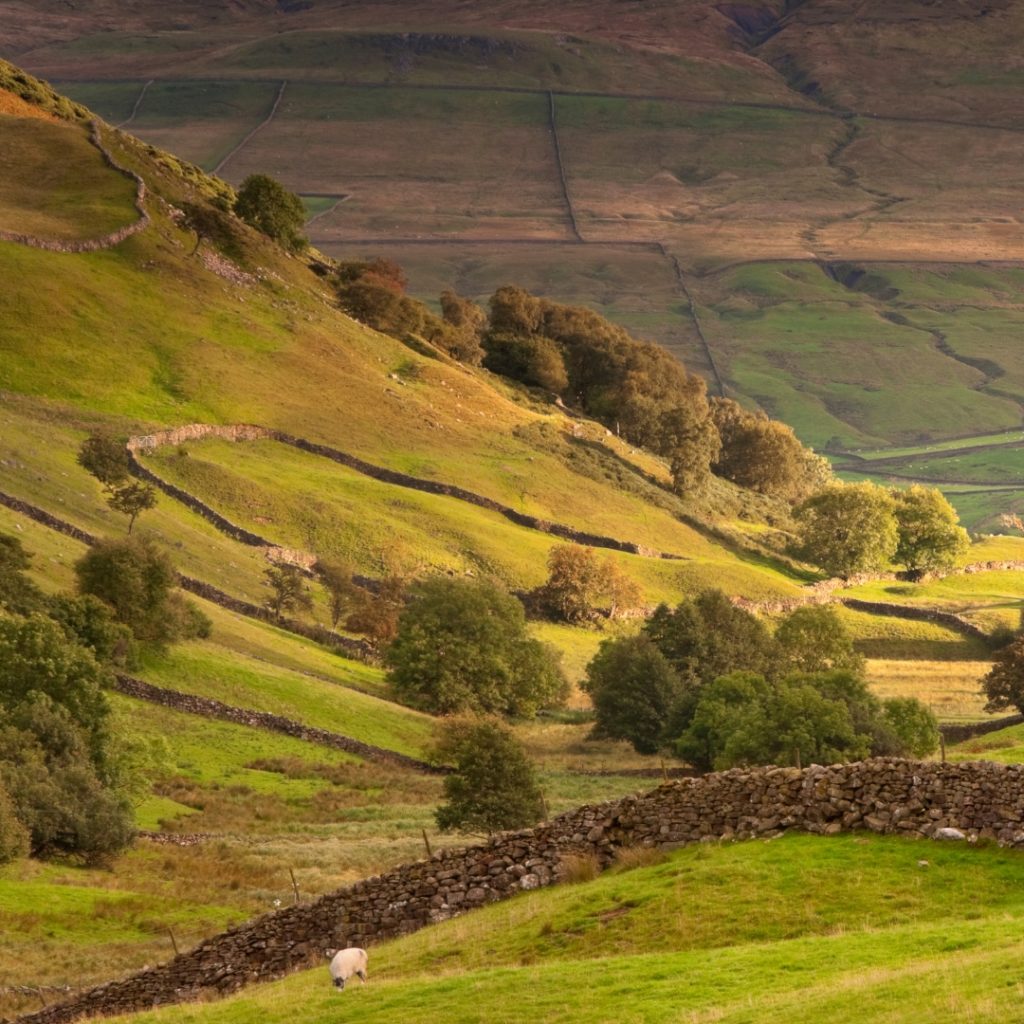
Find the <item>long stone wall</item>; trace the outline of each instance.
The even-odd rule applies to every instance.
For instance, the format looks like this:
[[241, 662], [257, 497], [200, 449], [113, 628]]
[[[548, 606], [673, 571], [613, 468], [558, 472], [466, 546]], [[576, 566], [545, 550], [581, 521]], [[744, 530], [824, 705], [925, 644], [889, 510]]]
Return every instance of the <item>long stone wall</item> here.
[[[363, 641], [337, 635], [324, 627], [287, 618], [278, 619], [267, 609], [227, 594], [211, 584], [179, 573], [178, 584], [183, 589], [235, 613], [267, 623], [325, 646], [343, 651], [347, 656], [364, 660], [373, 660], [374, 654], [371, 645]], [[25, 501], [0, 492], [0, 504], [50, 528], [90, 546], [98, 542], [95, 536]]]
[[117, 674], [116, 687], [123, 694], [190, 714], [233, 722], [245, 726], [279, 733], [309, 742], [349, 752], [370, 760], [392, 764], [431, 774], [446, 774], [448, 770], [401, 753], [372, 745], [347, 736], [301, 723], [272, 713], [240, 708], [212, 699], [156, 686], [124, 674]]
[[430, 859], [406, 865], [303, 904], [269, 914], [210, 939], [166, 963], [88, 991], [66, 1003], [20, 1018], [23, 1024], [62, 1024], [80, 1017], [138, 1011], [157, 1005], [227, 993], [320, 962], [323, 948], [370, 945], [558, 880], [566, 854], [593, 854], [603, 866], [612, 862], [619, 848], [638, 845], [669, 848], [710, 838], [735, 839], [777, 834], [787, 828], [825, 835], [856, 829], [929, 838], [948, 828], [1024, 849], [1024, 767], [981, 762], [954, 765], [881, 759], [847, 765], [741, 770], [670, 782], [650, 792], [609, 803], [582, 807], [534, 830], [500, 835], [480, 847], [441, 850]]
[[[457, 486], [415, 477], [369, 463], [348, 453], [276, 430], [249, 424], [222, 426], [202, 424], [191, 424], [128, 439], [128, 447], [133, 454], [211, 437], [231, 441], [272, 440], [330, 460], [379, 481], [427, 493], [450, 497], [497, 513], [518, 525], [592, 547], [622, 551], [647, 557], [680, 560], [680, 555], [658, 552], [638, 544], [587, 532], [520, 512], [494, 500]], [[250, 534], [251, 539], [243, 542], [264, 545], [268, 542], [254, 534]], [[172, 487], [153, 477], [155, 483], [165, 489]], [[248, 533], [225, 520], [230, 529]]]
[[98, 150], [109, 167], [136, 182], [136, 192], [134, 206], [139, 215], [137, 220], [103, 236], [97, 238], [80, 240], [57, 240], [0, 230], [0, 241], [13, 242], [34, 248], [63, 253], [78, 253], [93, 252], [110, 248], [141, 231], [149, 225], [150, 217], [144, 205], [147, 194], [147, 187], [143, 179], [135, 172], [119, 164], [103, 143], [98, 122], [92, 121], [91, 126], [90, 140]]

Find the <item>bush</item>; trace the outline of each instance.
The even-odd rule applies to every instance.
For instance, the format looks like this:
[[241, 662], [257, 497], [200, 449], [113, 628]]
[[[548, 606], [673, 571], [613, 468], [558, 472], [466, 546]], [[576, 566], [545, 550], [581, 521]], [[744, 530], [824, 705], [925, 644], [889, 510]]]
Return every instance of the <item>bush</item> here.
[[521, 746], [507, 727], [495, 720], [469, 721], [446, 722], [434, 754], [439, 762], [453, 765], [455, 772], [446, 776], [443, 785], [446, 802], [437, 809], [435, 816], [440, 830], [482, 834], [533, 826], [544, 817], [544, 802], [533, 768]]
[[434, 579], [415, 585], [408, 604], [400, 613], [397, 635], [384, 654], [390, 680], [399, 699], [413, 707], [439, 714], [473, 711], [511, 716], [532, 715], [539, 709], [564, 703], [568, 687], [553, 651], [527, 634], [525, 614], [519, 601], [490, 583], [465, 580]]
[[11, 795], [18, 818], [30, 835], [31, 852], [36, 856], [77, 855], [89, 863], [99, 863], [131, 843], [134, 836], [133, 815], [126, 797], [106, 785], [88, 750], [88, 739], [66, 709], [38, 692], [9, 712], [0, 714], [0, 781]]
[[40, 614], [25, 618], [0, 615], [0, 710], [11, 712], [34, 695], [43, 696], [60, 705], [88, 738], [89, 748], [98, 764], [101, 760], [109, 707], [101, 687], [108, 677], [90, 651], [72, 642], [56, 622]]

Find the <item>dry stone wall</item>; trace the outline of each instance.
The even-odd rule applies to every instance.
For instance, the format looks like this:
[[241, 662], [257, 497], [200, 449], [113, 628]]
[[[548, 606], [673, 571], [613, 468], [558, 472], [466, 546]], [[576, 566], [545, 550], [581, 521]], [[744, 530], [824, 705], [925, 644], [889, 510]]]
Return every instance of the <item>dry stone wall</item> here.
[[[269, 439], [330, 460], [379, 481], [423, 492], [450, 497], [496, 512], [518, 525], [592, 547], [617, 550], [649, 557], [679, 560], [683, 556], [658, 552], [638, 544], [591, 533], [522, 513], [494, 500], [457, 486], [415, 477], [369, 463], [348, 453], [276, 430], [249, 424], [223, 426], [200, 424], [192, 424], [129, 439], [128, 446], [132, 454], [152, 450], [163, 445], [175, 445], [211, 437], [231, 441], [245, 441]], [[210, 519], [195, 499], [186, 500], [188, 495], [145, 470], [142, 474]], [[267, 541], [238, 527], [209, 510], [245, 543], [267, 545]]]
[[[341, 650], [349, 657], [370, 661], [375, 657], [373, 649], [367, 642], [337, 635], [324, 627], [286, 618], [277, 619], [268, 609], [229, 595], [212, 585], [183, 574], [178, 574], [178, 585], [186, 591], [236, 613], [270, 624], [328, 647]], [[50, 528], [90, 546], [97, 542], [95, 536], [25, 501], [0, 492], [0, 504]]]
[[212, 699], [155, 686], [146, 682], [124, 674], [117, 674], [116, 679], [117, 688], [121, 693], [190, 714], [229, 721], [249, 727], [272, 731], [317, 744], [342, 750], [370, 760], [381, 761], [422, 772], [443, 775], [447, 770], [398, 752], [368, 744], [347, 736], [304, 724], [272, 713], [240, 708]]
[[89, 991], [65, 1003], [21, 1018], [22, 1024], [61, 1024], [84, 1016], [121, 1013], [228, 992], [320, 962], [324, 947], [369, 946], [510, 896], [556, 882], [567, 854], [589, 854], [608, 865], [622, 846], [671, 847], [710, 839], [736, 839], [777, 834], [788, 829], [827, 835], [853, 829], [935, 838], [942, 829], [959, 829], [969, 838], [985, 837], [1010, 846], [1024, 847], [1024, 767], [981, 762], [952, 765], [880, 759], [847, 765], [739, 770], [671, 782], [647, 793], [604, 804], [584, 806], [534, 830], [500, 835], [480, 847], [442, 850], [428, 860], [408, 864], [303, 904], [269, 914], [208, 940], [164, 964]]
[[138, 220], [98, 238], [81, 240], [53, 240], [25, 234], [0, 230], [0, 241], [13, 242], [34, 248], [63, 253], [78, 253], [93, 252], [113, 247], [146, 228], [151, 221], [144, 205], [147, 194], [147, 187], [141, 176], [119, 164], [103, 143], [98, 122], [92, 121], [90, 140], [96, 147], [109, 167], [136, 182], [135, 207], [139, 215]]

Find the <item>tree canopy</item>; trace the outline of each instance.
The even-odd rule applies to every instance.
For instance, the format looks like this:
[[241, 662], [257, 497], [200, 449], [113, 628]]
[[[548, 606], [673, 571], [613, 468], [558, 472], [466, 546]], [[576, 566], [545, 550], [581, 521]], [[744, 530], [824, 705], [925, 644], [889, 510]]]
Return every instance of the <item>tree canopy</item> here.
[[898, 533], [892, 497], [886, 489], [868, 482], [853, 484], [832, 484], [803, 502], [794, 511], [800, 528], [802, 556], [831, 574], [846, 578], [857, 573], [881, 570], [891, 561], [897, 549]]
[[475, 721], [454, 720], [445, 724], [434, 755], [439, 762], [452, 765], [455, 771], [445, 777], [443, 785], [446, 802], [438, 807], [435, 816], [440, 830], [482, 834], [533, 826], [544, 817], [544, 801], [534, 770], [523, 749], [506, 725], [492, 719]]
[[640, 754], [656, 753], [665, 743], [673, 712], [682, 697], [683, 681], [648, 635], [643, 634], [620, 640], [605, 640], [588, 666], [586, 677], [580, 687], [591, 697], [596, 719], [593, 736], [628, 740]]
[[234, 209], [239, 218], [290, 251], [297, 251], [305, 248], [308, 243], [302, 232], [306, 217], [305, 209], [300, 198], [272, 177], [262, 174], [253, 174], [244, 179], [238, 191]]
[[176, 572], [168, 556], [148, 539], [129, 538], [123, 541], [102, 541], [93, 546], [74, 566], [80, 592], [97, 597], [109, 606], [118, 620], [128, 626], [138, 640], [160, 645], [191, 637], [208, 635], [210, 623], [200, 610], [173, 590], [177, 580]]
[[412, 586], [408, 605], [400, 612], [397, 634], [384, 653], [392, 685], [399, 699], [411, 706], [440, 714], [471, 711], [513, 716], [531, 715], [541, 708], [564, 703], [568, 687], [554, 651], [528, 635], [522, 603], [494, 585], [483, 581], [432, 578]]
[[938, 489], [914, 485], [906, 489], [896, 490], [892, 494], [898, 533], [898, 541], [893, 560], [912, 571], [923, 571], [950, 568], [969, 546], [969, 539], [966, 531], [958, 525], [958, 514]]

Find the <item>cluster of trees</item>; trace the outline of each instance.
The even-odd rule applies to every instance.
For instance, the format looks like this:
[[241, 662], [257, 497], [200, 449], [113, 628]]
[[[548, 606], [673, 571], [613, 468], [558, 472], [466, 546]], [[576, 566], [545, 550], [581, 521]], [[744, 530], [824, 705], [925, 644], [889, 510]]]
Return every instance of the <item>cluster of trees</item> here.
[[97, 544], [77, 564], [78, 594], [45, 595], [27, 575], [31, 560], [16, 537], [0, 535], [0, 862], [30, 852], [35, 856], [72, 855], [99, 863], [128, 844], [134, 835], [133, 806], [148, 788], [149, 774], [162, 768], [161, 744], [137, 738], [123, 722], [114, 729], [112, 711], [103, 692], [115, 667], [132, 665], [139, 643], [161, 643], [207, 630], [210, 623], [170, 592], [175, 577], [165, 557], [150, 545], [135, 539]]
[[151, 485], [130, 479], [130, 463], [127, 449], [124, 442], [108, 434], [93, 434], [80, 445], [76, 461], [100, 482], [107, 495], [107, 503], [113, 510], [128, 516], [129, 520], [128, 530], [129, 536], [140, 513], [156, 506], [156, 491]]
[[909, 488], [893, 490], [866, 482], [854, 484], [831, 484], [802, 502], [794, 510], [801, 537], [798, 554], [833, 575], [848, 577], [856, 573], [883, 569], [894, 561], [914, 573], [951, 567], [969, 545], [968, 534], [959, 524], [955, 510], [937, 489], [914, 485]]
[[720, 591], [710, 590], [671, 609], [661, 605], [636, 637], [605, 641], [589, 666], [583, 688], [590, 694], [596, 713], [595, 735], [627, 740], [642, 754], [672, 749], [703, 770], [743, 764], [848, 760], [870, 755], [926, 754], [937, 744], [937, 726], [929, 710], [915, 700], [880, 701], [870, 693], [862, 677], [863, 663], [834, 611], [824, 606], [802, 606], [783, 618], [773, 636], [758, 618], [735, 605]]
[[472, 365], [479, 365], [484, 357], [481, 341], [486, 327], [486, 313], [477, 304], [448, 290], [440, 295], [441, 316], [436, 315], [424, 303], [407, 296], [407, 276], [399, 265], [382, 257], [372, 260], [342, 262], [335, 267], [333, 279], [341, 307], [357, 320], [377, 330], [403, 338], [419, 336], [460, 361]]
[[721, 448], [702, 378], [687, 372], [678, 360], [658, 345], [636, 341], [626, 331], [586, 308], [561, 305], [534, 296], [519, 287], [502, 287], [491, 296], [487, 329], [482, 340], [485, 366], [495, 372], [547, 390], [616, 431], [632, 443], [661, 454], [669, 460], [676, 488], [681, 492], [698, 489], [704, 483]]

